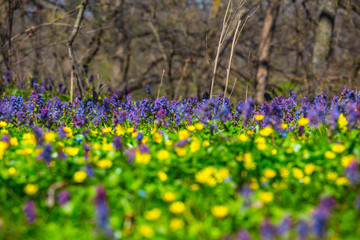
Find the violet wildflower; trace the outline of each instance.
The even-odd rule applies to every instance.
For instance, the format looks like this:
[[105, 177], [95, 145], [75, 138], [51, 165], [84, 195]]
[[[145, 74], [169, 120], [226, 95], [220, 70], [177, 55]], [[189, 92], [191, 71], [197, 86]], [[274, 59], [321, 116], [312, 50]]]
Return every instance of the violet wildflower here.
[[316, 209], [313, 216], [314, 222], [312, 228], [316, 235], [321, 238], [322, 237], [325, 235], [326, 231], [326, 226], [327, 220], [329, 216], [328, 210], [324, 208], [319, 208], [317, 209]]
[[71, 199], [70, 194], [68, 190], [64, 190], [60, 192], [57, 196], [57, 202], [58, 202], [60, 206], [64, 206], [70, 199], [70, 197]]
[[360, 195], [359, 193], [355, 201], [355, 206], [358, 210], [359, 212], [360, 210]]
[[116, 151], [121, 151], [119, 150], [123, 148], [123, 147], [121, 139], [121, 136], [114, 136], [113, 141], [114, 145], [116, 149]]
[[283, 235], [289, 234], [287, 233], [289, 232], [291, 225], [291, 218], [284, 218], [280, 225], [278, 226], [277, 231], [280, 236]]
[[245, 229], [240, 229], [237, 234], [237, 239], [240, 240], [252, 240], [252, 239], [247, 230]]
[[355, 160], [353, 160], [345, 169], [345, 175], [347, 179], [352, 183], [350, 184], [356, 184], [360, 182], [360, 176], [358, 168], [358, 162]]
[[277, 230], [275, 226], [270, 223], [268, 219], [264, 219], [266, 220], [261, 224], [260, 229], [260, 234], [262, 238], [262, 239], [266, 239], [266, 240], [275, 238], [276, 236]]
[[111, 230], [109, 227], [109, 208], [107, 202], [107, 198], [105, 189], [101, 186], [98, 186], [96, 190], [96, 196], [94, 200], [94, 204], [96, 205], [96, 222], [99, 228], [109, 235], [111, 234]]
[[27, 220], [29, 224], [33, 224], [35, 221], [37, 216], [34, 201], [32, 200], [30, 200], [26, 202], [23, 208], [24, 213]]
[[297, 233], [300, 238], [300, 240], [305, 240], [307, 235], [309, 231], [309, 227], [307, 223], [305, 221], [301, 220], [297, 225], [296, 229]]

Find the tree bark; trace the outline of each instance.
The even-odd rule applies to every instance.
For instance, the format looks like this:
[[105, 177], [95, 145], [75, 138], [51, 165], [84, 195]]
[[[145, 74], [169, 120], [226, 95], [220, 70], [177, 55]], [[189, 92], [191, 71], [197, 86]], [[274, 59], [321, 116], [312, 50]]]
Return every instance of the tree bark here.
[[[334, 26], [336, 10], [338, 4], [338, 0], [324, 0], [322, 3], [322, 8], [320, 16], [318, 22], [318, 26], [316, 32], [315, 44], [313, 52], [313, 57], [312, 61], [313, 65], [313, 71], [318, 80], [319, 79], [323, 78], [326, 71], [327, 66], [327, 62], [330, 52], [331, 48], [331, 44]], [[318, 91], [322, 91], [322, 89], [318, 89]]]
[[71, 78], [71, 90], [70, 97], [71, 103], [73, 100], [73, 82], [74, 74], [77, 81], [77, 83], [80, 93], [81, 98], [83, 94], [83, 92], [82, 83], [80, 77], [80, 73], [78, 65], [75, 56], [72, 45], [75, 39], [80, 27], [81, 22], [83, 18], [86, 6], [88, 2], [88, 0], [84, 0], [79, 11], [76, 21], [74, 25], [73, 30], [67, 42], [68, 50], [68, 52], [72, 67]]
[[264, 21], [261, 40], [259, 48], [259, 64], [256, 77], [256, 93], [255, 100], [257, 104], [261, 104], [265, 101], [264, 97], [268, 76], [269, 61], [271, 50], [271, 45], [275, 28], [275, 24], [279, 9], [280, 4], [280, 0], [270, 0], [269, 3]]

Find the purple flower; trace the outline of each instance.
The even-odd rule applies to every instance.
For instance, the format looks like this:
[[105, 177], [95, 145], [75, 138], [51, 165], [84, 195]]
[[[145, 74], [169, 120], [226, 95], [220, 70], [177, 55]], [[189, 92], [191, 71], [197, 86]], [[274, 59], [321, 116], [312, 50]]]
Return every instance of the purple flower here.
[[36, 139], [38, 145], [42, 144], [42, 143], [44, 140], [44, 131], [39, 127], [34, 127], [33, 130], [34, 134], [36, 138]]
[[134, 149], [126, 149], [125, 152], [125, 154], [127, 158], [129, 163], [132, 164], [134, 162], [135, 154], [136, 150]]
[[46, 145], [45, 145], [42, 152], [38, 157], [38, 158], [42, 159], [45, 163], [49, 164], [50, 163], [52, 159], [51, 155], [52, 151], [52, 145], [48, 144]]
[[334, 198], [332, 197], [325, 197], [327, 198], [323, 198], [320, 203], [320, 208], [323, 208], [327, 210], [330, 210], [336, 207], [336, 202]]
[[350, 184], [356, 184], [360, 182], [360, 176], [358, 168], [358, 162], [355, 160], [353, 160], [345, 169], [345, 175], [347, 179], [352, 183]]
[[328, 210], [324, 208], [319, 208], [317, 209], [316, 209], [313, 215], [313, 218], [314, 222], [312, 228], [316, 235], [321, 238], [325, 235], [326, 230], [326, 226], [327, 220], [329, 216]]
[[359, 212], [360, 210], [360, 195], [359, 193], [355, 201], [355, 205]]
[[110, 235], [112, 231], [109, 227], [109, 208], [107, 203], [107, 199], [106, 192], [103, 186], [98, 186], [96, 190], [96, 196], [94, 200], [94, 204], [96, 205], [96, 222], [99, 228], [105, 232], [106, 233]]
[[260, 227], [260, 234], [262, 238], [262, 239], [266, 239], [266, 240], [275, 238], [277, 231], [276, 227], [270, 223], [268, 219], [265, 219], [265, 220]]
[[291, 218], [284, 218], [280, 225], [278, 226], [277, 231], [279, 235], [284, 235], [288, 233], [290, 229], [291, 225]]
[[252, 240], [252, 239], [247, 230], [245, 229], [240, 229], [237, 234], [237, 239], [240, 240]]
[[33, 224], [35, 222], [37, 215], [36, 217], [36, 212], [35, 205], [33, 201], [34, 200], [30, 200], [26, 202], [23, 208], [24, 213], [29, 224]]
[[305, 221], [301, 220], [297, 225], [296, 229], [299, 236], [301, 240], [305, 240], [307, 235], [309, 231], [309, 229], [308, 225]]
[[70, 195], [69, 191], [65, 190], [61, 191], [57, 196], [57, 200], [60, 206], [64, 206], [70, 199]]
[[116, 149], [116, 151], [121, 151], [119, 150], [123, 148], [123, 147], [121, 139], [121, 136], [114, 136], [113, 141], [114, 145]]

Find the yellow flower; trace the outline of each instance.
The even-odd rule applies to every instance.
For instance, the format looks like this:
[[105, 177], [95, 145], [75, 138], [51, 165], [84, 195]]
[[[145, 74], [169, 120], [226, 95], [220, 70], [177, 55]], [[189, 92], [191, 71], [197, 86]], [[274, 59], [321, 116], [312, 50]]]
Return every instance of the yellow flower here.
[[265, 117], [266, 116], [259, 114], [261, 115], [256, 115], [255, 118], [255, 120], [260, 121], [264, 119]]
[[220, 170], [216, 171], [214, 175], [217, 181], [221, 183], [222, 182], [230, 176], [230, 173], [228, 169], [226, 168], [221, 168], [223, 169], [218, 169]]
[[144, 136], [142, 140], [143, 145], [144, 144], [148, 143], [149, 137], [148, 136]]
[[299, 180], [303, 178], [304, 176], [304, 174], [302, 170], [298, 168], [293, 168], [293, 176], [297, 179]]
[[110, 151], [113, 151], [114, 149], [114, 147], [112, 143], [103, 143], [102, 150], [104, 151], [108, 151], [106, 152]]
[[200, 131], [203, 130], [204, 126], [202, 123], [199, 122], [194, 124], [196, 129], [196, 130]]
[[76, 156], [79, 152], [79, 148], [75, 147], [66, 147], [65, 149], [65, 153], [66, 153], [71, 156]]
[[138, 131], [136, 131], [132, 133], [132, 138], [136, 138], [138, 135]]
[[243, 159], [244, 157], [244, 167], [248, 170], [254, 170], [256, 168], [256, 164], [253, 160], [252, 155], [251, 153], [245, 153]]
[[143, 237], [148, 238], [153, 238], [155, 234], [154, 230], [150, 227], [148, 225], [142, 224], [141, 226], [140, 224], [139, 231], [140, 233]]
[[177, 201], [173, 203], [169, 206], [169, 210], [173, 213], [175, 214], [179, 214], [185, 211], [185, 205], [184, 203], [180, 201]]
[[119, 136], [121, 136], [125, 134], [125, 130], [122, 126], [118, 124], [115, 129], [116, 129], [116, 134]]
[[170, 155], [168, 151], [166, 150], [161, 150], [156, 154], [158, 155], [156, 155], [159, 160], [164, 160], [168, 159]]
[[311, 175], [315, 170], [316, 166], [312, 163], [308, 163], [310, 164], [306, 164], [304, 170], [304, 171], [307, 175]]
[[331, 146], [332, 151], [338, 153], [342, 153], [346, 148], [344, 145], [340, 144], [335, 144]]
[[178, 133], [179, 138], [180, 140], [184, 140], [190, 136], [189, 132], [186, 130], [180, 130]]
[[111, 127], [106, 127], [102, 129], [102, 132], [105, 133], [109, 133], [113, 130], [112, 129]]
[[113, 164], [111, 163], [113, 162], [107, 159], [104, 159], [99, 161], [95, 164], [100, 168], [103, 169], [111, 168]]
[[27, 184], [24, 188], [24, 192], [28, 195], [35, 195], [33, 194], [37, 193], [38, 189], [38, 186], [35, 184]]
[[301, 126], [305, 126], [309, 124], [309, 119], [307, 118], [300, 118], [298, 121], [298, 125]]
[[44, 134], [44, 140], [47, 142], [52, 142], [56, 137], [56, 133], [52, 132], [48, 132]]
[[207, 147], [210, 146], [210, 142], [206, 140], [204, 141], [203, 141], [202, 145], [203, 147]]
[[215, 178], [213, 177], [209, 177], [206, 182], [206, 184], [207, 184], [212, 187], [214, 187], [215, 186], [217, 182]]
[[99, 150], [101, 147], [102, 146], [98, 143], [94, 143], [93, 146], [94, 151], [95, 150]]
[[154, 136], [154, 141], [157, 143], [161, 143], [162, 141], [162, 135], [160, 133], [156, 132], [153, 136]]
[[159, 219], [161, 215], [161, 210], [157, 208], [154, 208], [154, 209], [147, 211], [144, 213], [144, 217], [146, 220], [153, 221]]
[[98, 131], [94, 130], [96, 131], [91, 130], [91, 135], [96, 136], [98, 135]]
[[264, 171], [264, 175], [265, 177], [270, 179], [275, 177], [276, 175], [276, 171], [272, 169], [267, 169]]
[[273, 201], [274, 196], [272, 192], [262, 192], [259, 194], [259, 198], [262, 203], [268, 203], [272, 201]]
[[276, 155], [277, 154], [277, 150], [275, 149], [274, 148], [271, 152], [272, 155]]
[[266, 127], [265, 127], [259, 131], [259, 134], [262, 136], [266, 137], [270, 136], [273, 132], [273, 131], [272, 127], [268, 126]]
[[25, 133], [23, 136], [23, 141], [24, 139], [25, 144], [34, 145], [36, 145], [36, 139], [34, 134], [32, 133]]
[[201, 187], [197, 184], [192, 184], [190, 187], [192, 191], [198, 191], [200, 188]]
[[348, 156], [343, 156], [341, 159], [341, 163], [344, 168], [346, 168], [355, 158], [355, 156], [353, 155], [346, 155]]
[[135, 129], [133, 128], [135, 127], [131, 127], [126, 130], [128, 133], [133, 133]]
[[267, 148], [267, 144], [257, 144], [257, 149], [261, 151], [265, 150]]
[[170, 227], [172, 231], [175, 231], [184, 227], [184, 221], [182, 219], [174, 218], [170, 220]]
[[240, 134], [239, 136], [238, 134], [238, 138], [241, 142], [245, 142], [250, 138], [248, 136], [244, 134]]
[[336, 180], [336, 184], [340, 186], [343, 185], [348, 184], [348, 181], [346, 177], [340, 177]]
[[85, 178], [86, 180], [87, 175], [85, 171], [80, 170], [80, 171], [75, 172], [74, 175], [74, 181], [78, 183], [80, 183], [84, 182]]
[[283, 129], [287, 129], [288, 128], [288, 124], [284, 124], [284, 123], [280, 125], [280, 128]]
[[196, 126], [190, 125], [188, 127], [187, 125], [187, 130], [191, 132], [195, 131], [196, 128], [194, 127]]
[[304, 185], [305, 184], [309, 184], [311, 182], [311, 178], [309, 176], [305, 176], [303, 180]]
[[135, 162], [143, 164], [145, 164], [145, 165], [149, 163], [151, 158], [151, 155], [150, 154], [145, 152], [146, 153], [141, 154], [141, 153], [138, 149], [135, 154]]
[[338, 119], [338, 123], [340, 128], [342, 129], [346, 129], [346, 127], [348, 124], [348, 122], [346, 118], [343, 113], [341, 113]]
[[334, 159], [336, 157], [335, 153], [330, 151], [326, 151], [324, 155], [325, 155], [326, 158], [330, 159]]
[[6, 127], [7, 125], [7, 123], [3, 121], [0, 122], [0, 127]]
[[72, 129], [71, 128], [66, 126], [67, 127], [63, 127], [64, 131], [68, 133], [71, 133], [72, 131]]
[[192, 153], [196, 152], [200, 150], [200, 143], [196, 140], [197, 141], [193, 141], [190, 145], [190, 152]]
[[20, 155], [28, 155], [32, 153], [34, 151], [30, 148], [26, 148], [24, 149], [20, 149], [16, 150], [16, 153]]
[[176, 199], [176, 195], [174, 193], [170, 192], [165, 192], [163, 196], [163, 200], [166, 202], [172, 202]]
[[14, 137], [10, 139], [10, 145], [13, 146], [17, 146], [18, 144], [18, 139], [15, 137]]
[[161, 171], [159, 171], [157, 175], [160, 180], [163, 181], [163, 182], [167, 180], [167, 174], [165, 172]]
[[329, 172], [328, 174], [327, 172], [326, 178], [331, 181], [332, 180], [333, 180], [337, 179], [338, 175], [336, 172]]
[[212, 207], [211, 211], [213, 215], [214, 216], [218, 218], [223, 218], [227, 216], [229, 212], [229, 210], [227, 206], [222, 205], [219, 205]]
[[185, 156], [186, 154], [186, 148], [184, 147], [176, 147], [174, 150], [177, 154], [179, 157]]
[[259, 185], [257, 181], [255, 180], [256, 181], [251, 181], [250, 185], [249, 186], [250, 189], [253, 190], [257, 190], [259, 187]]
[[15, 175], [17, 171], [16, 170], [14, 167], [10, 167], [8, 170], [8, 175], [11, 177]]

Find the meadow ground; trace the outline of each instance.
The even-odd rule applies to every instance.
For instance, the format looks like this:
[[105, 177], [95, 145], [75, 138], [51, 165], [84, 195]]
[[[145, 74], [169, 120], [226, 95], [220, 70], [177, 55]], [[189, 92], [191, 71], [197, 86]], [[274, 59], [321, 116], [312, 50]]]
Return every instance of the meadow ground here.
[[156, 100], [146, 99], [134, 101], [129, 94], [123, 101], [115, 94], [95, 101], [76, 99], [73, 103], [61, 101], [58, 97], [46, 98], [41, 94], [33, 92], [27, 96], [16, 95], [3, 97], [0, 101], [0, 184], [0, 239], [235, 239], [360, 239], [360, 207], [360, 179], [358, 163], [360, 151], [359, 125], [360, 117], [360, 93], [346, 89], [338, 96], [329, 101], [324, 94], [312, 100], [300, 99], [291, 91], [288, 98], [280, 96], [260, 106], [255, 106], [250, 99], [233, 104], [222, 94], [210, 100], [194, 97], [178, 102], [163, 97]]

